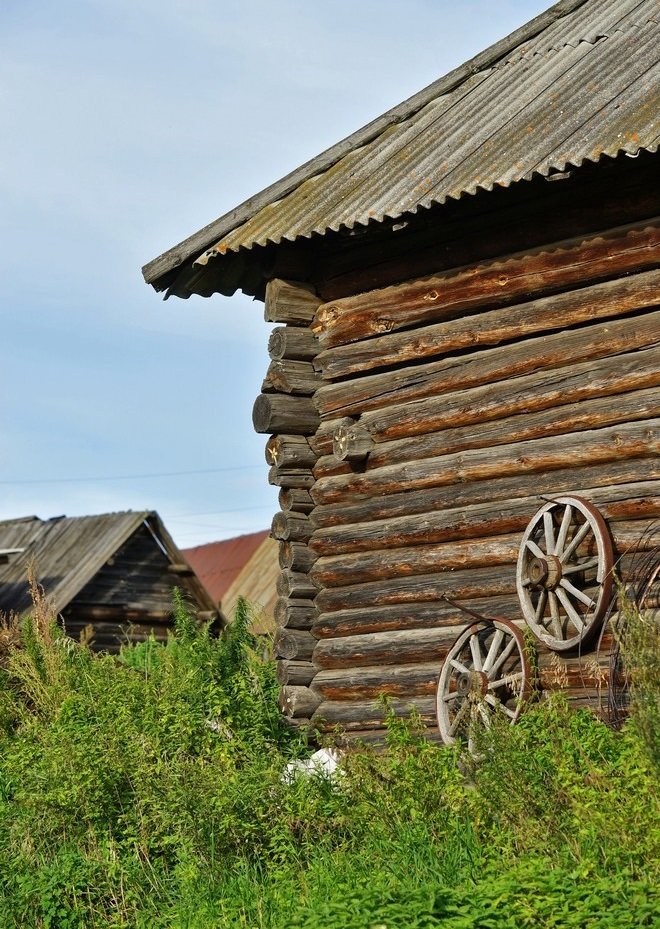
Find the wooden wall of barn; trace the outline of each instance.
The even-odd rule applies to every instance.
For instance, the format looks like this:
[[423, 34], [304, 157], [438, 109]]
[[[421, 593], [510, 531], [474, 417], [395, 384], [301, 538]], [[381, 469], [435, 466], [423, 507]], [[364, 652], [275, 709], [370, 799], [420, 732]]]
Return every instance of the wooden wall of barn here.
[[[284, 324], [271, 335], [271, 367], [254, 410], [255, 428], [271, 434], [267, 447], [272, 482], [280, 485], [281, 512], [273, 520], [273, 535], [281, 541], [277, 648], [283, 710], [294, 720], [314, 719], [366, 740], [381, 737], [384, 712], [377, 695], [388, 694], [397, 713], [407, 713], [414, 704], [433, 733], [435, 685], [444, 655], [465, 624], [467, 615], [444, 597], [480, 613], [523, 621], [515, 590], [515, 566], [522, 533], [546, 496], [569, 492], [590, 499], [606, 518], [624, 580], [634, 550], [660, 512], [659, 489], [660, 345], [660, 226], [654, 219], [562, 241], [323, 304], [310, 288], [273, 282], [267, 291], [266, 318]], [[573, 702], [602, 709], [606, 703], [612, 636], [606, 632], [595, 649], [567, 657], [538, 647], [539, 687], [568, 689]]]
[[159, 641], [165, 641], [173, 621], [172, 614], [174, 587], [182, 588], [193, 604], [199, 606], [194, 595], [187, 591], [186, 577], [193, 573], [186, 565], [173, 564], [148, 527], [144, 523], [126, 541], [73, 600], [63, 613], [64, 626], [68, 634], [79, 639], [82, 633], [94, 650], [118, 652], [122, 643], [144, 641], [152, 635]]

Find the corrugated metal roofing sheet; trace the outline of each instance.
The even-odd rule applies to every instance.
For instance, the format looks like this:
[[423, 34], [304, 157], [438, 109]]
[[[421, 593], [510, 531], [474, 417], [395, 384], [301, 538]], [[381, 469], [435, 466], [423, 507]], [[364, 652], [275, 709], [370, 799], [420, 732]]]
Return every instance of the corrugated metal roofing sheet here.
[[[328, 157], [320, 156], [317, 171], [311, 162], [299, 184], [285, 196], [269, 202], [257, 196], [250, 216], [211, 245], [194, 263], [200, 267], [217, 255], [298, 239], [403, 216], [469, 194], [551, 173], [623, 152], [633, 156], [642, 149], [656, 151], [660, 137], [658, 114], [660, 107], [660, 6], [657, 0], [589, 0], [558, 5], [544, 28], [514, 46], [502, 40], [508, 51], [477, 70], [468, 70], [460, 81], [449, 82], [443, 92], [441, 79], [436, 95], [423, 94], [424, 101], [403, 118], [391, 118], [379, 133], [327, 166]], [[171, 292], [187, 296], [190, 280], [171, 286]]]

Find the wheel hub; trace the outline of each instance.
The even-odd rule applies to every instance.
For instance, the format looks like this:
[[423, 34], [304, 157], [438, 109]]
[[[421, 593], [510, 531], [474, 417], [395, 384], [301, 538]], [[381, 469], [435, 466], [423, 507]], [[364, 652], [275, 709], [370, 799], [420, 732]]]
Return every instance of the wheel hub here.
[[473, 670], [467, 673], [462, 673], [457, 676], [456, 683], [456, 689], [461, 696], [473, 697], [485, 695], [488, 691], [488, 677], [484, 672]]
[[553, 555], [546, 555], [544, 558], [536, 557], [530, 560], [528, 570], [529, 577], [532, 584], [535, 588], [544, 587], [549, 590], [554, 590], [559, 584], [562, 578], [562, 566], [559, 558]]

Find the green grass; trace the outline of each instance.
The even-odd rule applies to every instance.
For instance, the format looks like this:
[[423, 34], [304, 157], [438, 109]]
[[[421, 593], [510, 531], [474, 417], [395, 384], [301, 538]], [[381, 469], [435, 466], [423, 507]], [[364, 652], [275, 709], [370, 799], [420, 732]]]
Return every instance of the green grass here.
[[10, 636], [0, 666], [0, 926], [41, 929], [272, 927], [276, 929], [405, 929], [409, 927], [630, 929], [660, 925], [657, 769], [648, 742], [648, 725], [635, 722], [615, 734], [586, 712], [571, 713], [561, 699], [529, 708], [516, 727], [497, 727], [483, 749], [483, 760], [462, 774], [456, 750], [428, 745], [411, 724], [391, 720], [388, 750], [378, 755], [366, 749], [350, 754], [339, 779], [312, 778], [288, 784], [281, 777], [286, 762], [311, 751], [302, 739], [284, 726], [277, 711], [274, 668], [252, 651], [245, 603], [227, 635], [218, 641], [196, 626], [179, 602], [175, 635], [165, 646], [150, 642], [124, 650], [121, 660], [94, 654], [60, 636], [40, 602], [21, 636]]

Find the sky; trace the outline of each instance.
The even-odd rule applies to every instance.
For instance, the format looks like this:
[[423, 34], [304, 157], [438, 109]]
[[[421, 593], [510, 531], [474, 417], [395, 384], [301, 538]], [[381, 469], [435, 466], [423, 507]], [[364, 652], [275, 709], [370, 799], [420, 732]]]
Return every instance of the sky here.
[[267, 367], [268, 326], [263, 320], [263, 306], [244, 296], [166, 300], [143, 282], [140, 266], [541, 12], [550, 1], [514, 0], [148, 0], [0, 0], [0, 377], [0, 517], [80, 515], [130, 509], [156, 509], [180, 548], [267, 528], [277, 507], [277, 488], [268, 486], [263, 437], [253, 433], [250, 413]]

